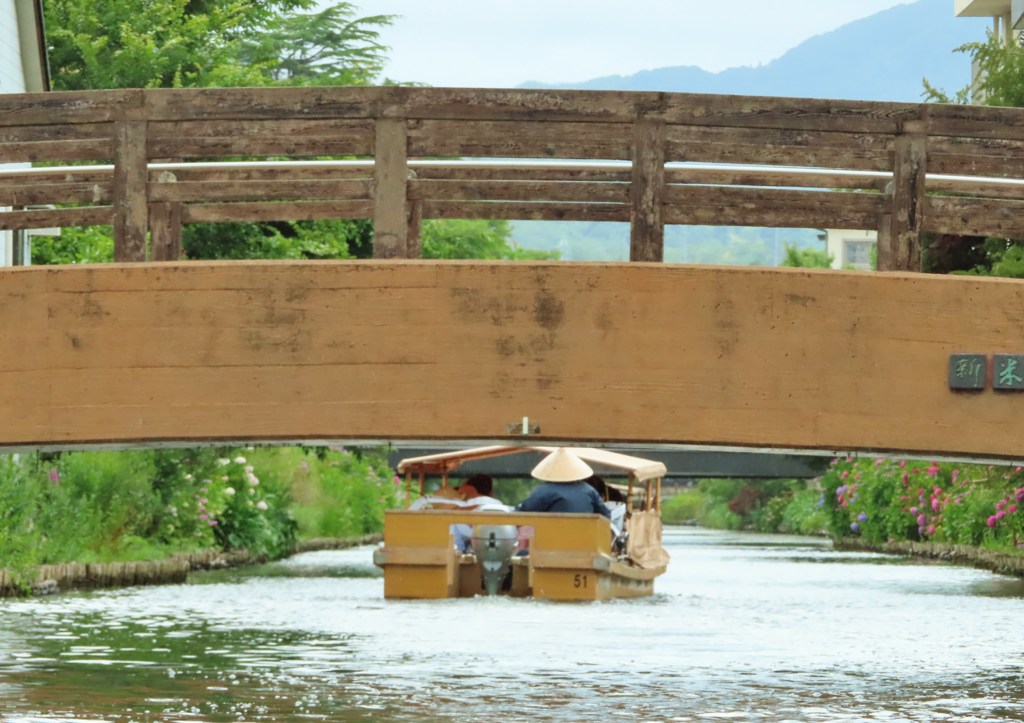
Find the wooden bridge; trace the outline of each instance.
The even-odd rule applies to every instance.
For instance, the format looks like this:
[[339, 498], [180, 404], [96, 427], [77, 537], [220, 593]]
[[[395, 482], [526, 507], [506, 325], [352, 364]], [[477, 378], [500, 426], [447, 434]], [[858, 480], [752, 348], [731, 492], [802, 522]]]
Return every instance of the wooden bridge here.
[[[509, 439], [524, 431], [543, 439], [869, 451], [1013, 458], [1021, 453], [1015, 424], [1024, 409], [1024, 394], [993, 390], [995, 354], [1024, 355], [1024, 286], [1013, 280], [919, 275], [921, 234], [1024, 235], [1024, 112], [1016, 109], [675, 94], [390, 88], [147, 90], [0, 96], [0, 162], [40, 162], [53, 166], [0, 172], [0, 229], [113, 223], [117, 265], [7, 269], [0, 274], [3, 344], [0, 348], [0, 444], [7, 447], [293, 439]], [[632, 262], [660, 262], [666, 224], [878, 229], [880, 273], [682, 266], [657, 263], [587, 264], [420, 261], [419, 226], [424, 217], [630, 221]], [[178, 262], [182, 223], [315, 218], [372, 218], [376, 260], [360, 262]], [[988, 370], [981, 389], [952, 390], [954, 354], [979, 354]], [[264, 163], [227, 162], [238, 157], [266, 159]]]

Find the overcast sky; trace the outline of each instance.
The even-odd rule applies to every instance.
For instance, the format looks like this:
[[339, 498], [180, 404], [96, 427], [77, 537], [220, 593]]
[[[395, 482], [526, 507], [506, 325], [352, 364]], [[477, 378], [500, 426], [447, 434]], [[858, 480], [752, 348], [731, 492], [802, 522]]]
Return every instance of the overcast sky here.
[[[353, 0], [361, 16], [387, 14], [400, 16], [381, 36], [391, 50], [385, 76], [400, 82], [422, 82], [435, 86], [476, 87], [513, 87], [531, 79], [549, 83], [582, 81], [610, 74], [628, 75], [644, 69], [692, 64], [710, 71], [769, 62], [806, 39], [849, 22], [914, 0], [504, 0]], [[951, 0], [926, 0], [947, 3], [953, 13]]]

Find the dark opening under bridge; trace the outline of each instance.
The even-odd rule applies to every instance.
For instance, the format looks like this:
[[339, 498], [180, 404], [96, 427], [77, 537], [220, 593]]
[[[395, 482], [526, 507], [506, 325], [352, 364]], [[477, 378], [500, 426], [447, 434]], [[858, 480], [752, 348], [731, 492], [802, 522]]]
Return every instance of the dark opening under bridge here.
[[[10, 447], [317, 439], [504, 440], [521, 436], [520, 419], [538, 439], [864, 451], [1016, 458], [1024, 395], [992, 390], [994, 355], [1024, 355], [1024, 286], [1013, 280], [919, 275], [921, 234], [1024, 235], [1024, 112], [1015, 109], [678, 94], [391, 88], [125, 90], [0, 96], [0, 162], [90, 163], [95, 165], [7, 170], [0, 175], [0, 229], [113, 223], [118, 265], [5, 269], [0, 275], [4, 343], [0, 349], [0, 445]], [[421, 261], [418, 228], [424, 217], [630, 221], [632, 262], [600, 264]], [[880, 273], [662, 265], [665, 224], [878, 229]], [[313, 218], [372, 218], [377, 259], [359, 262], [178, 262], [182, 223]], [[951, 354], [981, 354], [988, 373], [983, 390], [951, 390]], [[263, 158], [265, 163], [224, 162], [236, 157]], [[358, 161], [315, 161], [345, 155]]]

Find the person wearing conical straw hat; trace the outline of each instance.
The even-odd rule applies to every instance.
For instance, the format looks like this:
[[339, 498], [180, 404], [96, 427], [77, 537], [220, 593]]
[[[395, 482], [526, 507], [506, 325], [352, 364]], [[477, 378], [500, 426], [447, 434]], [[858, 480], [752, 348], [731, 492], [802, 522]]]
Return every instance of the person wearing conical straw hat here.
[[534, 489], [528, 497], [517, 506], [516, 510], [528, 512], [595, 513], [610, 519], [610, 511], [594, 488], [585, 481], [594, 474], [593, 469], [575, 454], [565, 448], [558, 448], [543, 459], [532, 471], [532, 476], [544, 482]]

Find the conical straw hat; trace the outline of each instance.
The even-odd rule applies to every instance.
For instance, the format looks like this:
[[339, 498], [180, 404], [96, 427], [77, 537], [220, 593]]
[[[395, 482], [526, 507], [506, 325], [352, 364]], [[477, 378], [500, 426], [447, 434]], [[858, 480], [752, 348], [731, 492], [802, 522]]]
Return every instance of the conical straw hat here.
[[586, 479], [593, 474], [592, 468], [576, 455], [564, 448], [558, 448], [543, 459], [532, 471], [532, 476], [543, 481], [556, 482], [571, 482]]

